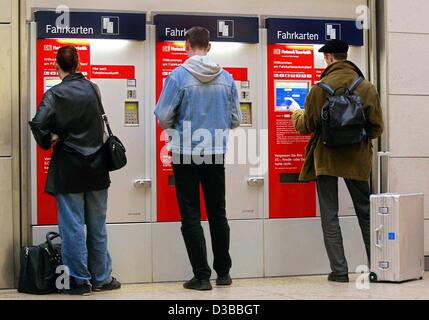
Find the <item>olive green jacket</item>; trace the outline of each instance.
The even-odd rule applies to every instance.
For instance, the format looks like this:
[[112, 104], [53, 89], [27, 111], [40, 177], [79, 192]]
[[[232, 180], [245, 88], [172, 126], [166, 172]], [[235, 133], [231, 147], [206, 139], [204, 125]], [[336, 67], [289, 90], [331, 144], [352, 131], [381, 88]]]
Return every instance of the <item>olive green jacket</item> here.
[[[306, 158], [300, 176], [300, 181], [311, 181], [322, 175], [334, 176], [363, 181], [368, 181], [371, 173], [373, 148], [371, 139], [375, 139], [382, 135], [384, 125], [382, 111], [379, 96], [375, 87], [365, 79], [355, 91], [354, 94], [360, 96], [364, 107], [365, 114], [369, 123], [369, 141], [358, 144], [334, 148], [330, 148], [323, 145], [318, 138], [314, 144], [314, 133], [317, 127], [320, 123], [320, 117], [321, 109], [325, 103], [328, 95], [322, 88], [315, 86], [310, 91], [305, 103], [305, 110], [298, 110], [293, 113], [292, 118], [295, 129], [301, 134], [308, 134], [313, 133], [313, 138], [306, 147]], [[349, 87], [355, 78], [363, 74], [356, 65], [349, 61], [341, 61], [335, 63], [328, 67], [322, 75], [322, 81], [328, 84], [334, 89], [345, 87]]]

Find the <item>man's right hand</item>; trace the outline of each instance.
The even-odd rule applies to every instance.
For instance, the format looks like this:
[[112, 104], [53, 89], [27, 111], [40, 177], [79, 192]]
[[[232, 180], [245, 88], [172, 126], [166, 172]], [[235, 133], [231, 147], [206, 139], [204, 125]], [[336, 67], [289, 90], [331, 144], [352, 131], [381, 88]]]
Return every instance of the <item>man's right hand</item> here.
[[299, 104], [294, 100], [293, 101], [291, 105], [292, 106], [289, 106], [288, 110], [292, 112], [294, 112], [298, 110], [301, 110], [301, 108]]
[[55, 147], [55, 146], [59, 141], [59, 136], [55, 134], [51, 133], [51, 147]]

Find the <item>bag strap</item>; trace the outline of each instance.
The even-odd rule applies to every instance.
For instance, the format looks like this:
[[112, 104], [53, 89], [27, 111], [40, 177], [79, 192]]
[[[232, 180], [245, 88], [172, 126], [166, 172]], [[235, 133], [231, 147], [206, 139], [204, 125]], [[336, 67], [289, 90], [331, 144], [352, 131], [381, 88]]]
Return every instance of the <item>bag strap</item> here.
[[349, 94], [353, 94], [353, 93], [362, 82], [365, 79], [361, 76], [360, 76], [354, 80], [348, 89], [349, 93]]
[[318, 140], [321, 133], [322, 127], [321, 129], [321, 124], [319, 123], [312, 137], [312, 143], [317, 143], [317, 139]]
[[57, 238], [60, 237], [60, 234], [56, 232], [50, 232], [46, 234], [46, 240], [48, 243], [52, 243], [52, 239], [53, 240]]
[[330, 95], [332, 96], [335, 95], [335, 90], [329, 85], [323, 82], [318, 82], [320, 83], [315, 84], [324, 90]]
[[[357, 88], [364, 80], [364, 77], [360, 76], [356, 78], [347, 89], [347, 91], [350, 93], [348, 94], [353, 94], [353, 93]], [[343, 89], [341, 88], [335, 90], [329, 85], [323, 82], [318, 82], [320, 83], [315, 84], [327, 92], [329, 95], [334, 96], [339, 89]]]
[[98, 109], [102, 119], [106, 125], [107, 130], [110, 138], [111, 137], [113, 136], [113, 132], [112, 131], [109, 123], [108, 118], [104, 110], [103, 104], [102, 103], [100, 93], [96, 87], [94, 83], [88, 80], [93, 90], [97, 97], [98, 103]]
[[308, 154], [305, 156], [309, 156], [311, 154], [313, 154], [314, 155], [317, 144], [318, 141], [322, 131], [321, 124], [318, 124], [312, 136], [311, 137], [309, 143], [308, 141], [309, 149]]
[[50, 232], [46, 234], [46, 243], [47, 241], [49, 251], [48, 252], [51, 256], [54, 255], [54, 248], [52, 242], [55, 239], [60, 237], [60, 234], [59, 234], [55, 232]]

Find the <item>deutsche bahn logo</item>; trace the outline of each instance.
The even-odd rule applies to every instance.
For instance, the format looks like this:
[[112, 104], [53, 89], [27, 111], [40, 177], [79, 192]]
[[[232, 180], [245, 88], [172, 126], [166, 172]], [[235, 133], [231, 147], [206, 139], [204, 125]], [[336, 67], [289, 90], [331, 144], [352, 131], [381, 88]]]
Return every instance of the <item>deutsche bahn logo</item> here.
[[218, 38], [233, 38], [234, 36], [234, 21], [232, 20], [218, 20], [218, 29], [217, 27], [218, 32], [217, 34]]
[[101, 33], [104, 35], [119, 35], [119, 17], [102, 17], [102, 28]]
[[341, 38], [341, 24], [326, 24], [326, 38], [325, 38], [327, 41], [332, 40], [338, 39], [339, 41]]

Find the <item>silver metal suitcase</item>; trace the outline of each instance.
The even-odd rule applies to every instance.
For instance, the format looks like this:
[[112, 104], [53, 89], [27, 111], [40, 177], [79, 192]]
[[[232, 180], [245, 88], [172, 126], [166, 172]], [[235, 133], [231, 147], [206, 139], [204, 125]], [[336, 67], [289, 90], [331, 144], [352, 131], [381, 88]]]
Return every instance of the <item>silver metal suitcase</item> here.
[[371, 269], [370, 280], [374, 281], [401, 282], [414, 279], [422, 279], [424, 272], [424, 194], [377, 194], [370, 197], [371, 209]]

